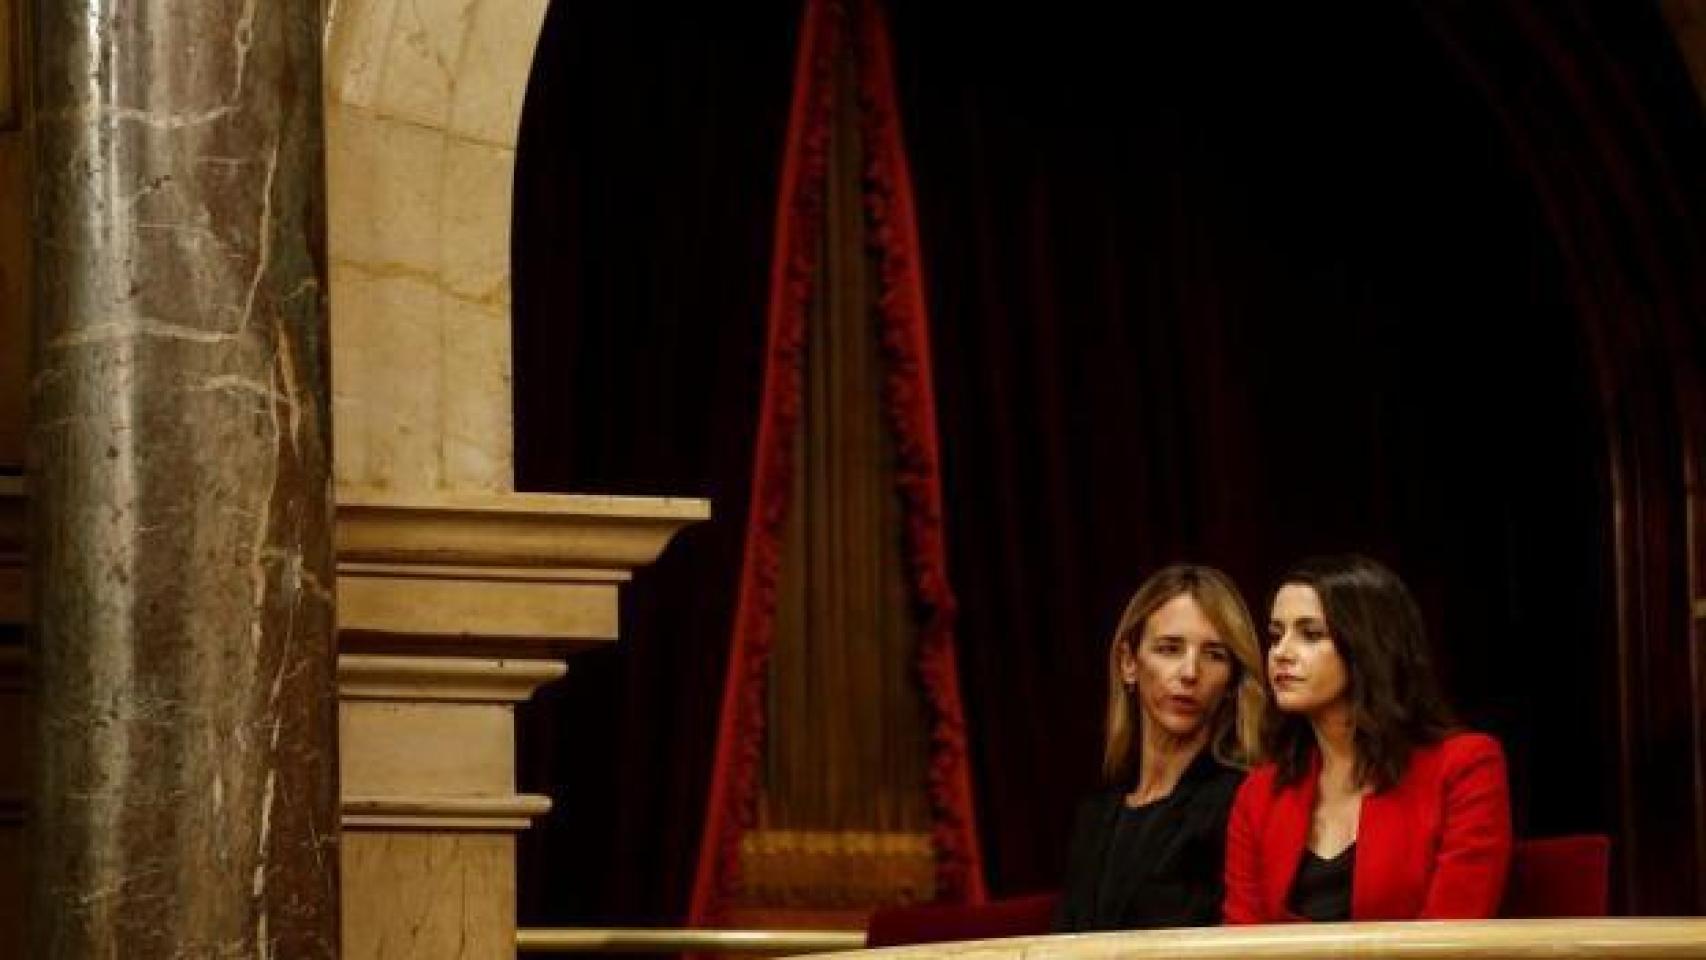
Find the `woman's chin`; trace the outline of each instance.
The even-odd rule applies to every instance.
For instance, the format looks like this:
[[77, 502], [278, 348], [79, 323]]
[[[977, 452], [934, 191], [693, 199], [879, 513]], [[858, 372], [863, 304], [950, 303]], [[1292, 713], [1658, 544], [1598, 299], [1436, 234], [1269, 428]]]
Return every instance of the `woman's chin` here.
[[1197, 736], [1202, 730], [1204, 725], [1201, 718], [1169, 715], [1155, 716], [1151, 715], [1151, 721], [1167, 736], [1176, 740], [1188, 740]]

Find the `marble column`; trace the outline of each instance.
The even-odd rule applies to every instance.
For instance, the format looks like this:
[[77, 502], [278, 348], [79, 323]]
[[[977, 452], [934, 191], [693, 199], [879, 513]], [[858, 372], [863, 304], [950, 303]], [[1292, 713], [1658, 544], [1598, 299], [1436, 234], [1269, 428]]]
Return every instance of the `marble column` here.
[[184, 957], [332, 958], [338, 938], [336, 743], [320, 51], [322, 0], [59, 0], [35, 4], [36, 209], [35, 354], [31, 403], [32, 578], [38, 711], [32, 958]]

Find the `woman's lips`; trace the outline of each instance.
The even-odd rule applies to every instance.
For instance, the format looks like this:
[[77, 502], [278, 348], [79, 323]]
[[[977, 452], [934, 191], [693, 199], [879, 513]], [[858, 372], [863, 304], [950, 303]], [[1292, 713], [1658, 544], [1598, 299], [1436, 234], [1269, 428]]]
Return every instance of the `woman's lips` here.
[[1169, 696], [1168, 701], [1169, 705], [1174, 709], [1181, 712], [1196, 713], [1201, 711], [1201, 705], [1195, 698], [1180, 696]]

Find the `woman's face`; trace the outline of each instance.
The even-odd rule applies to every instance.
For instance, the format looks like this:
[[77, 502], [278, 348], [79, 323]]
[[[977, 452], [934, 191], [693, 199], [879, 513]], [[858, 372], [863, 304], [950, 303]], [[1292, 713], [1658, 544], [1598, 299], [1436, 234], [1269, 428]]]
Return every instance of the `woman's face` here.
[[1136, 644], [1122, 644], [1120, 662], [1122, 680], [1134, 689], [1148, 723], [1175, 737], [1188, 738], [1198, 733], [1216, 710], [1233, 675], [1233, 657], [1227, 645], [1194, 598], [1184, 593], [1163, 604], [1149, 617]]
[[1277, 707], [1284, 712], [1315, 716], [1342, 703], [1348, 695], [1349, 679], [1346, 663], [1335, 646], [1319, 596], [1313, 587], [1300, 584], [1287, 584], [1276, 593], [1268, 626], [1270, 645], [1267, 657], [1268, 676]]

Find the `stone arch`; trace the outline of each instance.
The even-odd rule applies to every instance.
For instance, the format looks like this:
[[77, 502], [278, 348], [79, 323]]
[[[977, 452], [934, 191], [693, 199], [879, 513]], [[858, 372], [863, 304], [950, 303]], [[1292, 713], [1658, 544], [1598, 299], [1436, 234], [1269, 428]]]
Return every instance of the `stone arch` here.
[[325, 37], [325, 90], [335, 469], [339, 489], [404, 492], [513, 489], [510, 320], [510, 231], [515, 155], [521, 109], [548, 0], [330, 0]]

